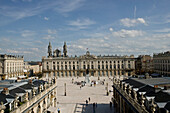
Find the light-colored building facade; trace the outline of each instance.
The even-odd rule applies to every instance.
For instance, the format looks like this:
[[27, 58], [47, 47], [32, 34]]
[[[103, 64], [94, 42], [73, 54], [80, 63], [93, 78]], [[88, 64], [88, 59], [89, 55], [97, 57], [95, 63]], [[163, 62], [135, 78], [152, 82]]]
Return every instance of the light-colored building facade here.
[[136, 70], [137, 74], [150, 73], [152, 73], [154, 68], [153, 65], [153, 60], [152, 56], [148, 55], [139, 55], [136, 59]]
[[42, 63], [40, 62], [24, 62], [24, 74], [27, 75], [32, 75], [37, 74], [42, 72]]
[[24, 60], [23, 56], [18, 56], [8, 55], [4, 54], [6, 55], [0, 55], [0, 71], [1, 79], [7, 79], [20, 76], [21, 75], [23, 75], [23, 64]]
[[167, 51], [167, 52], [155, 54], [153, 55], [154, 67], [154, 71], [159, 74], [161, 75], [170, 76], [170, 51]]
[[61, 55], [61, 50], [60, 52], [57, 48], [52, 55], [52, 47], [50, 43], [49, 42], [48, 51], [48, 57], [43, 57], [42, 60], [42, 66], [43, 74], [45, 75], [49, 75], [49, 74], [60, 77], [79, 76], [85, 76], [86, 74], [86, 70], [89, 69], [89, 75], [92, 76], [119, 76], [124, 75], [128, 76], [129, 75], [133, 75], [135, 70], [135, 59], [133, 55], [129, 56], [99, 56], [91, 55], [89, 51], [86, 52], [86, 54], [78, 57], [77, 56], [73, 57], [69, 57], [67, 54], [67, 48], [66, 43], [64, 43], [63, 50], [63, 55]]

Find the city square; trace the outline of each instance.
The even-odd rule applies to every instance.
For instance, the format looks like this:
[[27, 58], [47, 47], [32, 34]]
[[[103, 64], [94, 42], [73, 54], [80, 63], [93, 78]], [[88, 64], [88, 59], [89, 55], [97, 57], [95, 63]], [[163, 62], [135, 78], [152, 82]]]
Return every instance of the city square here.
[[[98, 80], [98, 77], [90, 77], [91, 82], [92, 81], [96, 81], [99, 83], [95, 86], [90, 84], [86, 84], [86, 85], [80, 88], [80, 85], [75, 84], [75, 82], [80, 82], [85, 80], [85, 77], [78, 77], [71, 78], [73, 77], [69, 77], [67, 78], [58, 78], [57, 81], [58, 86], [57, 89], [57, 104], [58, 102], [56, 109], [58, 109], [58, 107], [61, 111], [61, 113], [93, 113], [93, 103], [97, 103], [96, 112], [94, 113], [114, 113], [114, 109], [113, 105], [110, 109], [110, 104], [113, 92], [112, 91], [112, 80], [107, 77], [100, 77], [100, 80]], [[108, 97], [106, 87], [108, 82], [108, 91], [110, 90]], [[64, 85], [66, 82], [66, 96], [64, 95], [65, 93], [65, 89]], [[86, 100], [88, 100], [88, 105], [86, 105]], [[74, 83], [72, 83], [72, 79], [74, 79]], [[104, 82], [104, 84], [100, 84], [102, 83], [103, 80]], [[89, 102], [89, 98], [90, 96], [90, 100]]]
[[170, 23], [170, 0], [79, 0], [0, 0], [0, 113], [170, 113]]

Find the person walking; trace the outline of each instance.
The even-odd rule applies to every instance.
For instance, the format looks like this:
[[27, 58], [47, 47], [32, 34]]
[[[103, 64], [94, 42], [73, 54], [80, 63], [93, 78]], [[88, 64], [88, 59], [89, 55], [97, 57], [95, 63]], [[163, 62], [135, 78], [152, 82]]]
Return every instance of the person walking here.
[[88, 106], [88, 100], [86, 100], [86, 106]]
[[58, 110], [58, 113], [60, 113], [60, 109], [58, 108], [57, 112]]
[[95, 113], [96, 110], [95, 109], [96, 106], [94, 102], [93, 105], [93, 113]]
[[110, 102], [110, 109], [112, 109], [112, 102]]

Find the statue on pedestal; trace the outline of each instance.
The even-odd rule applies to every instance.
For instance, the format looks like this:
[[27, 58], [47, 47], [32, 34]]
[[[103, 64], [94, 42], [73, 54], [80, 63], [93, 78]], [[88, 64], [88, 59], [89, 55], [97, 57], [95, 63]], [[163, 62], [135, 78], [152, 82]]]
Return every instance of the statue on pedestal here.
[[90, 83], [89, 74], [89, 69], [87, 69], [86, 72], [85, 81], [86, 83]]

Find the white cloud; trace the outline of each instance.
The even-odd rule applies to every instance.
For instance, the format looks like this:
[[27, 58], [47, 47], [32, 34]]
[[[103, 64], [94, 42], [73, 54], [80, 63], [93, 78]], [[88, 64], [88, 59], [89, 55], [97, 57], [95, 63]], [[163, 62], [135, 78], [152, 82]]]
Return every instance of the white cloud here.
[[48, 21], [50, 19], [48, 17], [44, 17], [44, 20]]
[[82, 6], [84, 1], [86, 0], [61, 0], [57, 2], [59, 2], [59, 3], [58, 7], [54, 8], [57, 9], [55, 10], [61, 13], [67, 13], [72, 11]]
[[[14, 5], [4, 4], [1, 5], [1, 7], [0, 14], [7, 17], [11, 17], [15, 20], [21, 19], [23, 18], [32, 16], [37, 15], [43, 12], [44, 11], [51, 9], [52, 10], [56, 11], [60, 13], [67, 13], [75, 10], [83, 5], [84, 0], [51, 0], [50, 2], [47, 0], [41, 0], [43, 1], [38, 1], [38, 2], [30, 6], [27, 5], [29, 4], [23, 4], [23, 5], [19, 7]], [[30, 2], [33, 0], [21, 0], [24, 2]], [[12, 0], [13, 2], [17, 2], [19, 0]], [[47, 18], [46, 19], [47, 21]]]
[[154, 32], [170, 32], [170, 28], [166, 28], [162, 29], [154, 30]]
[[29, 30], [25, 30], [21, 32], [21, 36], [24, 37], [31, 37], [35, 35], [35, 32]]
[[110, 30], [112, 33], [113, 29], [114, 28], [109, 28], [109, 32]]
[[86, 26], [90, 25], [95, 24], [95, 22], [87, 18], [83, 18], [85, 19], [78, 19], [75, 21], [71, 21], [70, 20], [69, 25], [76, 26]]
[[49, 29], [47, 30], [48, 34], [57, 34], [57, 30], [53, 29], [54, 30], [51, 29]]
[[49, 40], [54, 39], [56, 38], [50, 35], [47, 35], [47, 36], [42, 39], [44, 39]]
[[123, 26], [130, 27], [137, 26], [135, 25], [142, 24], [147, 25], [145, 20], [142, 18], [133, 19], [127, 18], [123, 18], [125, 19], [121, 19], [120, 21]]
[[78, 19], [74, 21], [70, 21], [69, 20], [68, 25], [76, 27], [80, 29], [84, 29], [91, 25], [95, 24], [96, 22], [91, 20], [87, 18], [83, 18], [85, 19]]
[[127, 38], [130, 37], [137, 37], [145, 35], [144, 34], [144, 32], [139, 30], [129, 30], [121, 29], [120, 31], [116, 31], [112, 33], [115, 37]]

